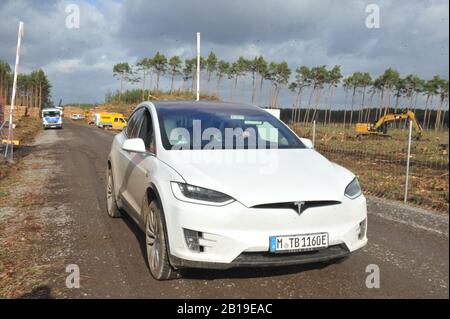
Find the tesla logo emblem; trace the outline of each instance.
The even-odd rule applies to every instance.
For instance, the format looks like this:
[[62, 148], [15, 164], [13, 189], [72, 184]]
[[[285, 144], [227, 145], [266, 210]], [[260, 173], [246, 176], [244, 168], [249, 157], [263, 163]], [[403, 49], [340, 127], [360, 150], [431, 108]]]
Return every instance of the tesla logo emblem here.
[[298, 202], [294, 202], [294, 205], [297, 206], [297, 209], [299, 216], [302, 212], [302, 210], [304, 206], [305, 202], [304, 201], [300, 201]]

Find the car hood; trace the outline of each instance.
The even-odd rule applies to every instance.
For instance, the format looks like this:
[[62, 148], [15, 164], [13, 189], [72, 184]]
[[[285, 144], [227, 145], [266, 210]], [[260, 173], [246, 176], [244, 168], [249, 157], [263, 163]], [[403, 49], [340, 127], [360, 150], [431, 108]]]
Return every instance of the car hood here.
[[313, 149], [281, 149], [276, 150], [199, 150], [167, 151], [164, 161], [174, 169], [182, 176], [186, 183], [218, 191], [227, 194], [248, 207], [264, 204], [300, 201], [342, 201], [345, 188], [355, 176], [345, 169], [332, 163]]

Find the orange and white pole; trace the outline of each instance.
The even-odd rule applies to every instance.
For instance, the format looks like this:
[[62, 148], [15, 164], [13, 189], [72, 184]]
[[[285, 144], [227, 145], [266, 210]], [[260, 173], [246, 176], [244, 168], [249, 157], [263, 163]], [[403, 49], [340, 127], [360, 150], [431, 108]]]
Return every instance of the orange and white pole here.
[[15, 102], [17, 86], [17, 80], [19, 69], [20, 53], [21, 49], [21, 45], [24, 29], [24, 25], [22, 21], [20, 21], [19, 26], [17, 46], [16, 55], [16, 60], [15, 64], [13, 84], [11, 102], [9, 113], [9, 117], [8, 138], [7, 143], [5, 151], [5, 157], [8, 157], [8, 151], [10, 146], [10, 151], [9, 153], [11, 162], [13, 159], [13, 111], [15, 106]]

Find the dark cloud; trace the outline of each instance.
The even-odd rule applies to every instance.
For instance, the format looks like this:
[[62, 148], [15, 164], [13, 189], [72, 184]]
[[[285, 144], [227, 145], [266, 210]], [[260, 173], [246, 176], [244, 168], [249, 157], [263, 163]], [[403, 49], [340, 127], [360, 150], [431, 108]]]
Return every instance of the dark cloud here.
[[[202, 32], [202, 53], [207, 54], [211, 49], [222, 59], [232, 60], [241, 55], [251, 57], [261, 54], [270, 60], [280, 61], [286, 60], [292, 68], [302, 64], [310, 65], [341, 65], [346, 76], [355, 71], [367, 71], [377, 76], [389, 67], [394, 67], [403, 74], [416, 73], [425, 78], [431, 78], [435, 73], [448, 78], [448, 2], [444, 0], [425, 1], [375, 1], [380, 7], [381, 29], [368, 29], [365, 25], [367, 1], [295, 0], [274, 1], [268, 0], [227, 1], [185, 0], [147, 1], [142, 0], [114, 1], [98, 0], [60, 1], [2, 0], [0, 4], [0, 57], [13, 64], [18, 20], [23, 19], [26, 29], [22, 61], [25, 71], [42, 67], [49, 75], [54, 86], [53, 95], [56, 100], [91, 102], [103, 100], [106, 90], [116, 88], [117, 84], [112, 75], [112, 64], [121, 61], [134, 62], [144, 56], [151, 56], [158, 50], [168, 55], [180, 55], [184, 58], [195, 56], [195, 32]], [[68, 3], [79, 3], [81, 11], [81, 28], [76, 30], [65, 28], [65, 8]], [[284, 89], [281, 102], [285, 105], [291, 104], [292, 96]], [[342, 101], [342, 94], [337, 92], [338, 103]], [[228, 90], [225, 86], [223, 90], [226, 98]], [[168, 81], [164, 80], [163, 85], [168, 85]]]

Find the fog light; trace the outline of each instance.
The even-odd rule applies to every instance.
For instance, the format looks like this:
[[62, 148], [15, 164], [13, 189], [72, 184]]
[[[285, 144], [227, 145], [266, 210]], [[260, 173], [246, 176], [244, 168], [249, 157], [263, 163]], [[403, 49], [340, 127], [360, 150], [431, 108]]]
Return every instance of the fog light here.
[[199, 244], [199, 238], [201, 237], [201, 233], [193, 230], [185, 229], [184, 230], [184, 234], [186, 243], [188, 248], [193, 251], [197, 252], [201, 252], [202, 250], [200, 245]]
[[366, 220], [365, 218], [362, 222], [361, 221], [357, 230], [358, 238], [359, 240], [360, 238], [360, 240], [364, 238], [366, 232], [366, 228], [367, 222], [366, 224]]

